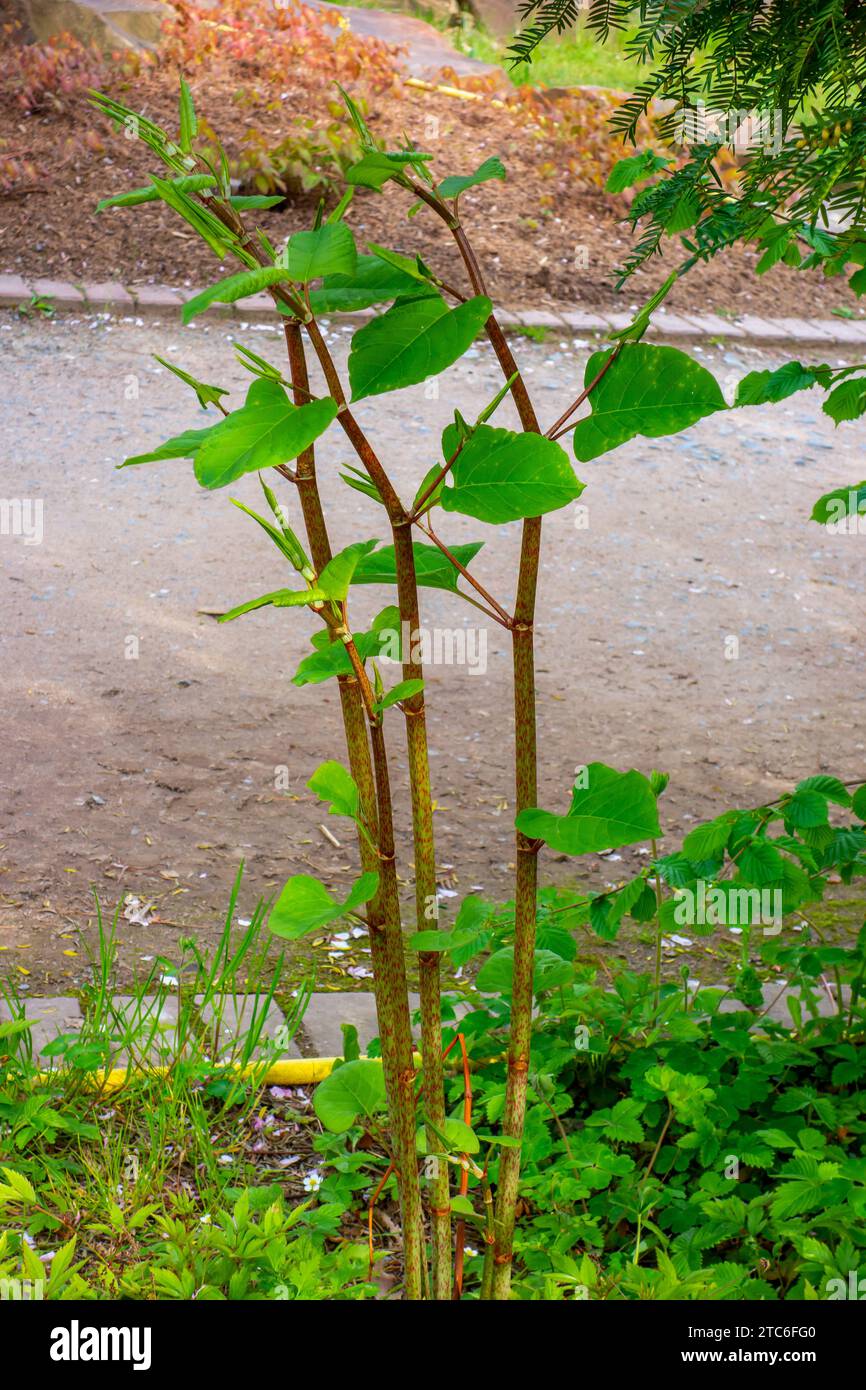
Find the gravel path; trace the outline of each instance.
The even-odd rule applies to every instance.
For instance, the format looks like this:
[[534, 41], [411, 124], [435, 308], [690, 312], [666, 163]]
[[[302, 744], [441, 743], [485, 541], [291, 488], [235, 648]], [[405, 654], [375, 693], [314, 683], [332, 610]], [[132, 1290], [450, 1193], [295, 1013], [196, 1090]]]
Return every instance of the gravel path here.
[[[355, 871], [351, 836], [332, 818], [339, 848], [321, 834], [322, 812], [303, 785], [322, 758], [342, 755], [338, 697], [333, 685], [299, 690], [289, 680], [308, 647], [306, 617], [268, 609], [221, 628], [209, 615], [285, 582], [268, 543], [222, 493], [200, 491], [183, 461], [115, 472], [118, 461], [204, 420], [185, 389], [151, 358], [156, 350], [205, 380], [239, 389], [247, 378], [231, 357], [232, 335], [277, 362], [282, 341], [269, 329], [220, 322], [192, 328], [90, 319], [19, 323], [8, 316], [0, 327], [4, 366], [0, 498], [44, 501], [42, 544], [0, 534], [4, 736], [0, 758], [0, 944], [33, 990], [74, 988], [84, 965], [76, 929], [93, 927], [93, 887], [109, 912], [124, 892], [156, 905], [150, 926], [121, 923], [123, 969], [172, 949], [182, 928], [212, 940], [240, 860], [247, 862], [243, 908], [296, 872], [317, 872], [337, 888]], [[575, 765], [594, 760], [670, 771], [667, 847], [674, 848], [691, 822], [736, 801], [749, 805], [816, 771], [864, 775], [862, 536], [830, 536], [806, 519], [816, 495], [862, 476], [863, 425], [834, 428], [813, 392], [774, 407], [713, 418], [671, 440], [635, 442], [582, 469], [589, 526], [578, 530], [573, 510], [548, 521], [541, 588], [538, 667], [543, 805], [564, 808]], [[439, 861], [446, 893], [507, 897], [512, 847], [510, 664], [507, 634], [492, 625], [470, 634], [486, 646], [486, 671], [440, 664], [428, 674]], [[435, 402], [419, 386], [359, 407], [406, 497], [436, 457], [439, 432], [456, 404], [470, 419], [499, 386], [493, 355], [482, 344], [443, 378]], [[543, 420], [552, 420], [575, 393], [589, 345], [555, 340], [516, 344]], [[337, 430], [320, 449], [320, 470], [336, 546], [362, 535], [385, 537], [381, 512], [338, 481], [338, 466], [351, 460]], [[489, 529], [477, 572], [506, 606], [511, 599], [520, 528]], [[477, 611], [442, 592], [424, 591], [423, 618], [432, 627], [473, 626]], [[725, 381], [773, 359], [739, 345], [735, 352], [707, 347], [701, 358]], [[543, 861], [543, 874], [564, 881], [588, 872], [595, 883], [630, 866], [626, 851], [620, 864]], [[399, 717], [393, 717], [392, 756], [402, 823], [408, 791]], [[357, 628], [389, 599], [387, 589], [365, 588], [352, 603]], [[442, 530], [455, 543], [482, 537], [482, 525], [453, 516]], [[325, 960], [323, 984], [352, 988], [345, 961]], [[249, 477], [228, 491], [257, 507], [257, 481]], [[410, 901], [411, 849], [404, 834], [398, 851]], [[343, 363], [349, 334], [334, 328], [335, 356]], [[730, 636], [739, 638], [739, 659], [725, 659]], [[364, 982], [364, 953], [349, 957]]]

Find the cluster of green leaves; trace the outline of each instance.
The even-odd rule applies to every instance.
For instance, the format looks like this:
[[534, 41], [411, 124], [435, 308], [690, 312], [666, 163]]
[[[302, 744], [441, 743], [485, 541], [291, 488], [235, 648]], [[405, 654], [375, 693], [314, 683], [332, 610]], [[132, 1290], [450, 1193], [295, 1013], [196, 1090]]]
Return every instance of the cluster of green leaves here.
[[[657, 1004], [652, 978], [622, 970], [610, 982], [581, 960], [572, 931], [563, 924], [557, 891], [546, 890], [541, 897], [535, 981], [536, 1004], [521, 1185], [527, 1212], [518, 1229], [516, 1288], [518, 1298], [760, 1300], [827, 1298], [836, 1280], [866, 1264], [866, 1051], [863, 1040], [866, 927], [850, 949], [824, 946], [808, 932], [794, 940], [763, 942], [761, 955], [791, 983], [792, 1028], [765, 1019], [760, 1002], [723, 1012], [723, 1001], [738, 997], [728, 986], [690, 991], [666, 984]], [[447, 1084], [449, 1111], [440, 1154], [453, 1163], [478, 1155], [466, 1198], [453, 1198], [454, 1210], [480, 1235], [484, 1222], [478, 1171], [495, 1175], [506, 1084], [504, 1050], [510, 1010], [512, 918], [468, 897], [451, 932], [421, 932], [410, 943], [421, 950], [489, 951], [473, 984], [445, 998], [446, 1017], [460, 1003], [460, 1024], [446, 1025], [446, 1044], [459, 1025], [473, 1072], [473, 1122], [463, 1121], [463, 1070], [455, 1065]], [[365, 1136], [378, 1133], [386, 1103], [380, 1067], [355, 1052], [315, 1092], [315, 1110], [329, 1134], [320, 1147], [349, 1207], [367, 1156]], [[852, 999], [832, 1018], [820, 1017], [821, 975], [830, 969], [852, 990]], [[480, 1277], [482, 1240], [469, 1236], [468, 1291]]]
[[[603, 41], [627, 29], [626, 53], [646, 74], [614, 118], [613, 127], [634, 142], [640, 119], [656, 104], [658, 134], [691, 145], [689, 155], [635, 202], [631, 215], [649, 223], [643, 240], [628, 264], [632, 270], [656, 250], [662, 236], [695, 228], [693, 250], [703, 258], [736, 240], [766, 237], [770, 259], [801, 260], [791, 241], [822, 223], [822, 235], [838, 258], [862, 242], [864, 226], [864, 151], [866, 140], [863, 93], [866, 82], [866, 24], [861, 9], [839, 0], [750, 0], [732, 6], [728, 0], [648, 0], [638, 6], [631, 0], [590, 0], [585, 23]], [[515, 56], [526, 62], [549, 34], [574, 24], [577, 10], [573, 0], [525, 0], [519, 8], [525, 27], [514, 45]], [[738, 129], [743, 176], [736, 194], [720, 180], [713, 164], [720, 148], [732, 141]], [[633, 183], [672, 163], [647, 152], [630, 161]], [[626, 188], [621, 167], [607, 187], [613, 192]], [[711, 112], [707, 131], [698, 130], [697, 113]], [[683, 142], [683, 114], [694, 128]], [[711, 128], [716, 114], [726, 117], [719, 131]], [[836, 213], [836, 232], [828, 233], [830, 213]]]
[[[4, 1167], [0, 1204], [8, 1228], [0, 1235], [0, 1280], [30, 1282], [46, 1300], [75, 1300], [99, 1298], [182, 1300], [286, 1300], [323, 1301], [371, 1297], [377, 1290], [365, 1281], [366, 1250], [359, 1244], [327, 1249], [323, 1235], [306, 1222], [308, 1203], [288, 1207], [278, 1186], [246, 1190], [205, 1220], [190, 1193], [172, 1194], [168, 1201], [137, 1205], [131, 1211], [110, 1200], [100, 1220], [87, 1222], [87, 1242], [74, 1236], [59, 1247], [47, 1268], [23, 1233], [32, 1225], [30, 1212], [58, 1210], [58, 1196], [48, 1179], [37, 1189], [21, 1172]], [[130, 1243], [140, 1257], [122, 1266], [112, 1280], [101, 1279], [85, 1255], [100, 1236], [120, 1245]]]
[[[749, 945], [755, 929], [773, 937], [781, 933], [783, 918], [823, 899], [831, 873], [847, 883], [866, 872], [866, 784], [851, 792], [838, 778], [821, 774], [804, 779], [795, 789], [772, 804], [746, 810], [730, 810], [687, 834], [680, 850], [659, 857], [655, 842], [660, 833], [657, 802], [668, 781], [663, 774], [620, 773], [599, 763], [581, 770], [565, 816], [532, 809], [518, 816], [519, 828], [560, 852], [576, 856], [649, 840], [654, 852], [638, 874], [619, 886], [582, 897], [572, 905], [564, 922], [569, 928], [586, 921], [604, 939], [615, 938], [626, 916], [640, 923], [656, 921], [659, 934], [669, 934], [686, 925], [700, 937], [729, 925], [743, 934], [743, 966], [736, 986], [744, 998], [755, 999], [756, 979], [749, 963]], [[843, 812], [854, 818], [843, 822]]]
[[[848, 882], [866, 872], [866, 784], [851, 790], [833, 776], [807, 778], [769, 807], [725, 813], [689, 832], [680, 851], [649, 860], [641, 873], [618, 889], [563, 903], [563, 890], [542, 891], [533, 977], [536, 1011], [521, 1183], [530, 1212], [519, 1228], [517, 1294], [524, 1298], [808, 1299], [828, 1296], [829, 1283], [863, 1262], [866, 1237], [853, 1234], [866, 1212], [866, 1102], [863, 1098], [866, 959], [866, 926], [852, 947], [825, 945], [801, 919], [796, 932], [753, 934], [749, 905], [689, 929], [701, 935], [735, 919], [747, 945], [729, 986], [694, 990], [620, 971], [606, 987], [580, 956], [574, 928], [585, 922], [604, 938], [615, 935], [624, 916], [656, 922], [660, 935], [674, 930], [678, 895], [700, 883], [719, 888], [726, 903], [749, 889], [779, 888], [785, 915], [822, 896], [830, 873]], [[480, 1154], [473, 1171], [495, 1173], [506, 1086], [504, 1054], [513, 984], [513, 915], [469, 895], [451, 928], [419, 931], [407, 943], [413, 951], [440, 952], [454, 969], [480, 961], [471, 984], [445, 1001], [446, 1018], [461, 1003], [460, 1024], [473, 1070], [474, 1120], [468, 1132], [463, 1119], [463, 1078], [458, 1068], [449, 1084], [449, 1115], [440, 1155], [452, 1163]], [[669, 779], [595, 764], [581, 770], [567, 814], [525, 811], [518, 822], [524, 831], [569, 854], [593, 853], [659, 836], [658, 802]], [[329, 1152], [349, 1156], [362, 1136], [380, 1125], [386, 1097], [378, 1064], [354, 1053], [315, 1093], [316, 1113], [334, 1137]], [[790, 1029], [767, 1019], [757, 960], [789, 983]], [[467, 1199], [455, 1198], [454, 1212], [481, 1228], [483, 1211], [476, 1174]], [[828, 1020], [819, 1009], [826, 971], [836, 976], [838, 1012]], [[469, 1273], [480, 1278], [481, 1258], [471, 1255]]]
[[[777, 402], [816, 385], [829, 392], [822, 409], [836, 424], [860, 418], [866, 411], [866, 364], [834, 369], [825, 364], [806, 366], [795, 360], [776, 369], [752, 372], [739, 382], [735, 405], [757, 405]], [[814, 521], [829, 527], [843, 525], [861, 530], [866, 529], [866, 479], [831, 490], [815, 501], [811, 516]]]
[[[54, 1062], [48, 1075], [33, 1058], [23, 1001], [3, 989], [12, 1017], [0, 1026], [0, 1280], [41, 1281], [44, 1299], [336, 1299], [369, 1297], [365, 1249], [340, 1235], [340, 1218], [347, 1204], [320, 1192], [315, 1206], [301, 1181], [303, 1167], [275, 1177], [274, 1157], [260, 1151], [264, 1135], [279, 1153], [285, 1133], [304, 1133], [292, 1107], [292, 1093], [261, 1090], [268, 1066], [286, 1045], [263, 1037], [262, 1029], [280, 979], [282, 959], [268, 958], [264, 905], [259, 904], [245, 927], [237, 925], [239, 874], [218, 944], [204, 953], [188, 940], [175, 960], [159, 960], [123, 1006], [116, 1002], [117, 921], [101, 934], [92, 980], [82, 992], [82, 1028], [41, 1048]], [[119, 1060], [153, 1059], [159, 1038], [165, 1075], [133, 1071], [123, 1089], [108, 1096], [94, 1074]], [[164, 990], [158, 981], [163, 971], [181, 982], [174, 1023], [159, 1037]], [[244, 1030], [227, 1045], [223, 1018], [225, 1003], [245, 994]], [[286, 1009], [288, 1037], [307, 999], [304, 987], [294, 1007]], [[177, 1184], [178, 1155], [193, 1180]]]
[[[724, 927], [735, 927], [743, 937], [742, 964], [736, 983], [739, 997], [754, 1001], [761, 991], [748, 957], [754, 936], [778, 937], [783, 919], [824, 898], [830, 874], [848, 884], [866, 872], [866, 784], [851, 791], [837, 778], [827, 775], [811, 776], [773, 804], [747, 810], [730, 810], [688, 833], [679, 851], [659, 856], [655, 842], [661, 833], [657, 803], [667, 784], [666, 775], [655, 772], [648, 778], [634, 769], [623, 773], [598, 762], [580, 770], [568, 810], [562, 815], [535, 809], [522, 812], [516, 822], [523, 833], [561, 853], [577, 856], [648, 842], [654, 851], [638, 874], [618, 886], [582, 896], [558, 907], [559, 925], [550, 938], [561, 952], [576, 927], [587, 923], [601, 939], [615, 939], [626, 916], [641, 924], [654, 922], [660, 938], [686, 925], [696, 936], [707, 936]], [[442, 951], [456, 969], [484, 953], [490, 945], [489, 910], [480, 899], [468, 897], [452, 930], [421, 931], [409, 940], [415, 950]], [[482, 965], [476, 982], [479, 989], [507, 990], [513, 966], [513, 949], [504, 945]], [[548, 954], [547, 939], [552, 927], [540, 928], [536, 972], [540, 986], [559, 970]], [[853, 815], [853, 820], [841, 821], [841, 813]], [[840, 812], [831, 820], [831, 806]]]
[[[562, 889], [541, 892], [534, 980], [536, 1010], [523, 1155], [524, 1217], [518, 1227], [516, 1289], [519, 1298], [805, 1299], [829, 1297], [831, 1282], [862, 1266], [866, 1244], [865, 927], [852, 947], [827, 946], [808, 929], [755, 941], [752, 955], [789, 982], [792, 1029], [766, 1019], [758, 979], [692, 991], [625, 971], [601, 979], [581, 957], [573, 929], [583, 920], [605, 933], [598, 912], [611, 909], [609, 893], [563, 910]], [[80, 1241], [66, 1241], [52, 1267], [47, 1297], [359, 1298], [369, 1296], [362, 1249], [335, 1237], [384, 1169], [385, 1089], [375, 1045], [361, 1058], [353, 1030], [345, 1029], [344, 1060], [314, 1094], [323, 1175], [315, 1206], [289, 1206], [273, 1185], [209, 1199], [207, 1222], [194, 1198], [116, 1200], [109, 1184]], [[513, 980], [513, 913], [468, 896], [451, 927], [415, 933], [409, 949], [441, 952], [454, 969], [481, 960], [473, 980], [445, 998], [446, 1045], [459, 1025], [473, 1070], [474, 1111], [471, 1126], [464, 1120], [462, 1068], [448, 1074], [448, 1115], [436, 1146], [441, 1160], [470, 1167], [469, 1195], [453, 1197], [454, 1212], [474, 1231], [484, 1224], [481, 1182], [496, 1177], [506, 1084], [505, 1053]], [[771, 807], [726, 813], [689, 833], [680, 852], [653, 860], [636, 881], [655, 903], [647, 877], [675, 887], [731, 869], [748, 881], [762, 883], [785, 862], [784, 887], [813, 892], [832, 869], [847, 880], [866, 871], [866, 785], [852, 790], [824, 774], [805, 780]], [[8, 1057], [0, 1107], [9, 1170], [0, 1192], [9, 1228], [0, 1245], [0, 1277], [41, 1279], [45, 1269], [22, 1235], [56, 1242], [70, 1182], [91, 1147], [104, 1151], [105, 1132], [85, 1119], [86, 1103], [58, 1101], [68, 1081], [106, 1059], [57, 1049], [63, 1066], [52, 1083], [34, 1087]], [[530, 811], [532, 830], [572, 854], [654, 839], [667, 778], [591, 764], [579, 778], [565, 816]], [[160, 1089], [162, 1112], [182, 1099], [208, 1153], [215, 1122], [254, 1104], [256, 1091], [187, 1058], [195, 1092]], [[310, 785], [336, 814], [357, 815], [356, 788], [339, 764], [325, 764]], [[92, 1248], [102, 1239], [133, 1254], [107, 1283]], [[819, 1016], [823, 976], [835, 974], [841, 1008], [830, 1019]], [[20, 1018], [0, 1026], [0, 1049], [14, 1047], [29, 1025]], [[471, 1295], [482, 1268], [479, 1254], [467, 1256], [467, 1292]], [[428, 1151], [422, 1104], [417, 1113], [419, 1155]], [[829, 807], [862, 823], [830, 827]], [[731, 1014], [720, 1007], [731, 998], [743, 1006]]]
[[[722, 991], [702, 990], [686, 1004], [672, 986], [655, 1014], [650, 981], [627, 972], [617, 976], [612, 990], [601, 987], [587, 968], [572, 967], [571, 978], [540, 999], [541, 1020], [534, 1033], [523, 1189], [531, 1213], [520, 1228], [517, 1249], [524, 1273], [517, 1286], [522, 1297], [568, 1296], [621, 1299], [794, 1299], [827, 1297], [825, 1280], [864, 1263], [863, 1218], [866, 1187], [862, 1030], [852, 1043], [841, 1019], [811, 1023], [804, 1039], [746, 1012], [719, 1013]], [[486, 1054], [503, 1020], [495, 1013], [460, 1020], [473, 1056]], [[501, 1108], [504, 1078], [484, 1074], [478, 1102], [488, 1118]], [[816, 973], [828, 963], [807, 961], [804, 947], [801, 960], [814, 1008]], [[848, 959], [853, 971], [863, 973], [863, 937]]]
[[[584, 372], [585, 390], [595, 383], [589, 398], [590, 410], [572, 428], [575, 457], [582, 462], [591, 461], [639, 435], [652, 438], [674, 434], [712, 414], [729, 408], [714, 375], [688, 354], [676, 348], [645, 344], [640, 340], [649, 324], [652, 310], [670, 288], [670, 279], [630, 327], [616, 336], [621, 340], [615, 349], [607, 348], [591, 354]], [[837, 425], [860, 417], [866, 410], [866, 363], [836, 369], [826, 364], [808, 365], [793, 360], [777, 368], [749, 372], [738, 384], [732, 407], [738, 408], [777, 403], [800, 391], [817, 386], [828, 393], [822, 409]], [[820, 524], [866, 527], [866, 480], [836, 488], [815, 501], [811, 517]]]

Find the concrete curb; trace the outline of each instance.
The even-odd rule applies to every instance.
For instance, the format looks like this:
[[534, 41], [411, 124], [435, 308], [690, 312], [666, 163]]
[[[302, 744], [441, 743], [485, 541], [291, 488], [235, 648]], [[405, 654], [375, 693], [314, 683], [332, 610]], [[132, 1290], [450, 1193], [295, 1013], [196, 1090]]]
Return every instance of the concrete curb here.
[[[681, 341], [739, 340], [752, 346], [783, 345], [794, 347], [805, 345], [847, 347], [866, 346], [866, 320], [780, 318], [765, 319], [751, 315], [729, 320], [715, 314], [680, 314], [661, 310], [649, 330], [648, 338]], [[36, 297], [48, 299], [57, 312], [106, 313], [120, 317], [151, 315], [178, 318], [183, 303], [201, 291], [160, 285], [128, 287], [118, 283], [81, 284], [0, 274], [0, 307], [14, 309]], [[624, 313], [589, 313], [565, 308], [558, 312], [547, 310], [505, 310], [498, 311], [499, 322], [507, 331], [546, 330], [560, 333], [604, 336], [628, 325], [631, 317]], [[206, 314], [238, 322], [259, 322], [272, 319], [274, 304], [267, 294], [258, 294], [231, 305], [213, 305]], [[326, 316], [348, 325], [366, 322], [373, 310]]]
[[[368, 991], [338, 991], [311, 994], [296, 1039], [289, 1042], [279, 1064], [326, 1063], [343, 1054], [342, 1023], [354, 1025], [362, 1054], [379, 1032], [374, 994]], [[176, 1049], [179, 1012], [176, 994], [113, 997], [112, 1011], [138, 1038], [143, 1062], [154, 1067], [169, 1062]], [[30, 1022], [34, 1056], [39, 1064], [50, 1070], [54, 1059], [42, 1050], [59, 1034], [79, 1033], [84, 1021], [78, 996], [31, 997], [24, 1001], [24, 1017]], [[225, 1061], [231, 1058], [235, 1046], [251, 1027], [253, 1010], [260, 1006], [253, 995], [220, 995], [217, 1009], [200, 995], [195, 997], [196, 1014], [205, 1032], [213, 1036], [214, 1055]], [[783, 978], [762, 983], [763, 1015], [777, 1023], [791, 1026], [788, 998], [800, 996]], [[280, 1007], [272, 1001], [260, 1035], [266, 1042], [279, 1044], [286, 1019]], [[818, 1012], [824, 1018], [836, 1012], [837, 1004], [830, 987], [819, 997]], [[721, 1002], [720, 1013], [741, 1011], [745, 1006], [730, 996]], [[129, 1056], [119, 1052], [112, 1064], [115, 1069], [130, 1066]], [[0, 998], [0, 1022], [14, 1017], [8, 1004]], [[419, 995], [410, 992], [409, 1001], [413, 1013], [420, 1008]], [[843, 1003], [850, 1002], [850, 989], [843, 985]], [[466, 1010], [460, 1001], [454, 1006], [457, 1018]]]
[[[374, 994], [368, 991], [333, 991], [311, 994], [297, 1039], [286, 1044], [283, 1060], [320, 1060], [342, 1055], [343, 1046], [342, 1023], [355, 1025], [362, 1053], [379, 1033]], [[178, 995], [171, 993], [140, 996], [122, 995], [113, 996], [111, 1027], [120, 1033], [120, 1020], [137, 1037], [147, 1062], [154, 1066], [169, 1060], [176, 1046], [179, 1011]], [[212, 1002], [197, 994], [194, 999], [194, 1012], [205, 1035], [215, 1034], [212, 1040], [216, 1056], [231, 1057], [234, 1046], [251, 1027], [253, 1010], [262, 1007], [251, 994], [215, 996]], [[41, 1066], [51, 1068], [51, 1054], [43, 1054], [43, 1050], [58, 1034], [79, 1033], [84, 1022], [79, 996], [32, 996], [23, 1001], [24, 1017], [30, 1022], [34, 1055]], [[280, 1043], [286, 1020], [281, 1008], [272, 1000], [261, 1028], [262, 1040]], [[0, 997], [0, 1022], [10, 1021], [14, 1015], [8, 1003]], [[131, 1064], [125, 1051], [119, 1051], [111, 1064], [117, 1069]], [[409, 993], [410, 1008], [415, 1012], [421, 1006], [418, 994]]]

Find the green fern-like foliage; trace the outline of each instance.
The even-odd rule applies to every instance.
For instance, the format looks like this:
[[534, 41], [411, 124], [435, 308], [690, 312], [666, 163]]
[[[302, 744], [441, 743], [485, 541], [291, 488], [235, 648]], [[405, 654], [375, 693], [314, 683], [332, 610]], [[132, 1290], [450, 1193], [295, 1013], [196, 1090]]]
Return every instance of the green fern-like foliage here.
[[[759, 269], [783, 260], [793, 266], [823, 263], [835, 274], [849, 262], [866, 265], [866, 6], [859, 0], [641, 0], [590, 0], [585, 23], [603, 43], [612, 32], [627, 30], [626, 51], [641, 67], [641, 81], [613, 117], [612, 130], [634, 143], [640, 118], [651, 109], [659, 135], [684, 151], [684, 157], [636, 197], [630, 214], [642, 233], [623, 270], [628, 275], [656, 252], [666, 234], [682, 235], [690, 260], [706, 259], [737, 239], [756, 240], [764, 251]], [[575, 21], [575, 0], [524, 0], [520, 10], [524, 27], [512, 46], [515, 58], [525, 62], [550, 33], [561, 33]], [[735, 145], [740, 168], [737, 184], [724, 187], [717, 174], [717, 156], [724, 145]], [[724, 114], [723, 133], [713, 136], [698, 128], [704, 111]], [[754, 137], [745, 138], [743, 122], [752, 122]]]

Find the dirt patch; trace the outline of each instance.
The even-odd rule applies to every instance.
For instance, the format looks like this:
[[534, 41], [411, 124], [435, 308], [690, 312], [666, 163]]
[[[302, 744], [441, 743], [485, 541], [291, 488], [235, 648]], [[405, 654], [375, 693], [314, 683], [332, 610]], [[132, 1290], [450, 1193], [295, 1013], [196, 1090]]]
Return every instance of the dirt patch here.
[[[142, 922], [120, 920], [123, 980], [174, 951], [181, 934], [215, 940], [240, 862], [246, 862], [241, 915], [295, 872], [316, 873], [339, 892], [357, 870], [352, 837], [334, 817], [327, 821], [304, 784], [324, 757], [343, 757], [338, 696], [329, 685], [298, 690], [290, 680], [308, 646], [309, 624], [295, 613], [266, 609], [223, 627], [207, 615], [284, 583], [281, 567], [225, 493], [202, 492], [182, 461], [116, 472], [121, 458], [204, 421], [193, 400], [151, 356], [158, 351], [200, 378], [241, 391], [246, 378], [231, 354], [232, 337], [277, 362], [284, 348], [278, 330], [215, 322], [185, 329], [91, 319], [21, 324], [10, 313], [0, 323], [4, 362], [0, 496], [43, 499], [43, 543], [0, 536], [4, 622], [0, 636], [0, 694], [8, 728], [0, 753], [0, 964], [35, 993], [75, 989], [96, 934], [95, 893], [109, 916], [125, 893], [150, 906]], [[569, 510], [546, 521], [537, 660], [542, 804], [564, 808], [575, 767], [593, 760], [672, 773], [663, 808], [670, 850], [694, 822], [733, 804], [754, 805], [814, 772], [864, 776], [861, 547], [858, 536], [830, 536], [806, 519], [815, 496], [862, 473], [863, 422], [835, 431], [814, 392], [773, 407], [715, 417], [670, 440], [638, 440], [581, 469], [590, 526]], [[510, 651], [506, 634], [452, 596], [425, 589], [422, 620], [431, 630], [472, 636], [477, 661], [430, 666], [428, 680], [437, 852], [446, 914], [471, 890], [501, 902], [511, 892], [512, 823]], [[456, 405], [471, 419], [499, 387], [498, 367], [481, 343], [442, 378], [436, 402], [419, 386], [358, 407], [403, 496], [410, 497], [437, 454], [439, 434]], [[573, 400], [588, 350], [570, 341], [514, 345], [545, 424]], [[320, 474], [334, 545], [382, 533], [381, 512], [338, 480], [348, 456], [341, 436], [331, 431], [319, 447]], [[512, 597], [520, 528], [487, 529], [455, 515], [444, 530], [451, 544], [487, 537], [475, 566], [485, 585], [506, 605]], [[633, 873], [641, 856], [627, 849], [616, 859], [543, 859], [543, 881], [600, 886]], [[399, 863], [408, 915], [413, 894], [406, 761], [398, 715], [389, 729], [400, 828]], [[336, 958], [324, 933], [316, 948], [319, 987], [369, 987], [362, 940]], [[774, 359], [741, 348], [706, 351], [701, 358], [724, 382]], [[389, 589], [369, 587], [352, 596], [357, 629], [391, 599]], [[643, 954], [637, 932], [612, 950], [636, 962]], [[257, 481], [246, 477], [231, 492], [257, 508]], [[333, 352], [344, 366], [348, 334], [330, 330]], [[731, 634], [739, 638], [739, 659], [725, 660]]]
[[[485, 267], [492, 295], [510, 308], [571, 307], [622, 311], [646, 299], [680, 257], [669, 250], [632, 279], [621, 297], [615, 291], [617, 272], [632, 242], [622, 199], [604, 195], [600, 186], [621, 150], [606, 134], [607, 99], [587, 93], [564, 104], [552, 96], [533, 99], [493, 81], [466, 80], [464, 86], [484, 87], [476, 101], [411, 88], [397, 75], [386, 90], [366, 91], [370, 122], [375, 132], [393, 143], [406, 132], [437, 156], [437, 173], [468, 172], [494, 153], [504, 159], [509, 179], [469, 191], [462, 199], [465, 223]], [[0, 114], [0, 159], [33, 171], [12, 183], [0, 198], [0, 271], [75, 281], [206, 285], [219, 276], [210, 251], [162, 204], [96, 215], [98, 200], [148, 182], [155, 163], [146, 148], [114, 131], [76, 97], [59, 111], [49, 107], [30, 115], [6, 101]], [[321, 130], [334, 120], [332, 88], [309, 87], [300, 64], [286, 75], [279, 92], [260, 93], [237, 63], [227, 71], [217, 65], [190, 79], [200, 113], [218, 132], [232, 161], [253, 143], [271, 149], [285, 139], [299, 116]], [[844, 280], [777, 267], [759, 279], [754, 276], [755, 254], [738, 248], [693, 271], [668, 297], [671, 309], [820, 317], [852, 301]], [[381, 195], [361, 189], [347, 216], [361, 247], [370, 240], [422, 255], [443, 277], [463, 285], [464, 273], [438, 220], [426, 209], [407, 219], [406, 195], [391, 189]], [[128, 82], [109, 80], [113, 94], [173, 130], [176, 122], [176, 77], [160, 68]], [[283, 206], [256, 216], [274, 243], [311, 224], [320, 192], [291, 196]], [[365, 90], [362, 66], [352, 87], [357, 95]]]

